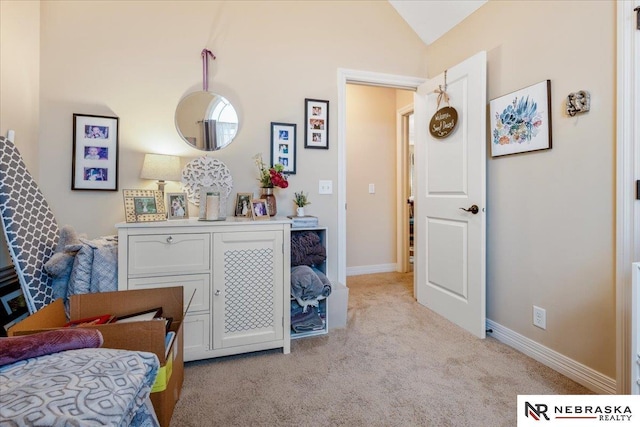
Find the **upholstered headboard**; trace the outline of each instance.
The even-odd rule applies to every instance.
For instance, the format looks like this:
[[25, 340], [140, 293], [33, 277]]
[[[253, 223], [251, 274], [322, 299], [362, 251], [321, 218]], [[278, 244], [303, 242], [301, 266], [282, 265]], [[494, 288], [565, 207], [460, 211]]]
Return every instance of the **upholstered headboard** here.
[[11, 257], [15, 267], [30, 314], [38, 310], [52, 302], [52, 289], [49, 285], [49, 277], [43, 268], [44, 264], [52, 255], [58, 239], [58, 224], [43, 195], [27, 169], [19, 152], [13, 143], [0, 135], [0, 212], [2, 216], [2, 225]]

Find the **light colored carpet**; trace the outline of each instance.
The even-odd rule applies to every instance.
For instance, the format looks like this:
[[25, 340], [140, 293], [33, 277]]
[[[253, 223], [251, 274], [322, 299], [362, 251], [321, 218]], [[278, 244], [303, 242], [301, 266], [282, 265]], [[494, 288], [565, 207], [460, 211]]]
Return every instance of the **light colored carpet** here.
[[492, 338], [480, 340], [415, 302], [412, 296], [412, 274], [384, 273], [350, 277], [347, 284], [350, 291], [347, 328], [333, 330], [327, 335], [292, 341], [291, 354], [283, 355], [280, 349], [190, 363], [186, 363], [184, 387], [172, 419], [171, 427], [233, 426], [516, 426], [516, 399], [518, 394], [590, 394], [589, 390]]

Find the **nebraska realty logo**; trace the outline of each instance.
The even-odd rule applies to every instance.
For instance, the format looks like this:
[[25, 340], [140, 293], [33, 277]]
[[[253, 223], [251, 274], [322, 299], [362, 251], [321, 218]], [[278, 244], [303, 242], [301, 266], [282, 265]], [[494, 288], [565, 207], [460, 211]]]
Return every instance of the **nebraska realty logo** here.
[[640, 425], [640, 396], [622, 395], [519, 395], [518, 400], [518, 427], [533, 426], [578, 426], [583, 427], [609, 425]]

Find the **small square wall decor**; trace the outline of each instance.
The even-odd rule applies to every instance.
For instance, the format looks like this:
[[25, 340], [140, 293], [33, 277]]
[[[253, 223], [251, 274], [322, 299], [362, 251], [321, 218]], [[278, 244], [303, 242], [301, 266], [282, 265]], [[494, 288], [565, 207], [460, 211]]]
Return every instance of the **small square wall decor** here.
[[551, 117], [551, 89], [550, 80], [546, 80], [490, 101], [491, 149], [492, 157], [535, 151], [552, 149]]

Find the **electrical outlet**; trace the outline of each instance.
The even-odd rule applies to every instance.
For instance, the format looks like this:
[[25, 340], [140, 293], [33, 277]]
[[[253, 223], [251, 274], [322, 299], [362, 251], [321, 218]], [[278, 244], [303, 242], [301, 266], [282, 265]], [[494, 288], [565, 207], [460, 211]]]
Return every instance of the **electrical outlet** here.
[[542, 308], [538, 307], [534, 305], [533, 308], [533, 325], [545, 330], [546, 330], [546, 310]]

